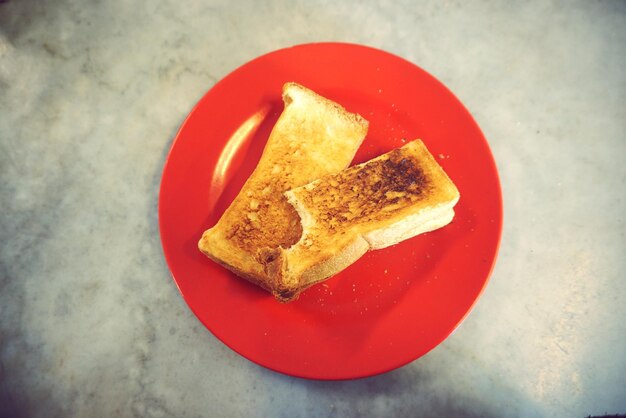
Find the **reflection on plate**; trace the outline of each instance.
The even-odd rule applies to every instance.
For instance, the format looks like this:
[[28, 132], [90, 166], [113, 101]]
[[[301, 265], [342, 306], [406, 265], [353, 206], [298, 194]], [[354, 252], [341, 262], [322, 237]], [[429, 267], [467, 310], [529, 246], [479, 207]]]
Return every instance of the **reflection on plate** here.
[[[473, 119], [460, 102], [441, 83], [415, 65], [383, 51], [352, 44], [322, 43], [296, 46], [266, 54], [242, 66], [214, 86], [197, 104], [179, 131], [164, 168], [159, 201], [159, 223], [165, 256], [175, 281], [189, 307], [213, 334], [239, 354], [267, 368], [297, 376], [322, 379], [344, 379], [368, 376], [391, 370], [422, 356], [446, 338], [469, 312], [485, 285], [495, 260], [502, 227], [502, 203], [497, 171], [487, 143]], [[453, 223], [441, 229], [381, 250], [369, 252], [355, 264], [333, 278], [304, 292], [297, 301], [284, 305], [276, 302], [271, 295], [240, 279], [202, 255], [195, 246], [203, 231], [216, 223], [256, 165], [271, 130], [282, 109], [281, 88], [286, 81], [297, 81], [370, 120], [370, 130], [353, 163], [363, 162], [415, 138], [421, 138], [458, 187], [461, 194]]]

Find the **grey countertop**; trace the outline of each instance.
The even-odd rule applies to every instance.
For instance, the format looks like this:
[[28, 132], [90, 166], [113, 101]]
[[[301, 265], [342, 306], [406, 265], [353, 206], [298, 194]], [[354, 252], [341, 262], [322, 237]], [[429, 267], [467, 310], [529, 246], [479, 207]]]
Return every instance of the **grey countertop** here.
[[[53, 2], [0, 1], [0, 415], [53, 417], [136, 416], [158, 417], [235, 416], [425, 416], [564, 417], [626, 413], [626, 193], [626, 3], [618, 1], [569, 2], [343, 1], [154, 1], [150, 2], [61, 0]], [[384, 49], [414, 62], [444, 82], [472, 112], [489, 141], [500, 171], [504, 200], [504, 229], [499, 259], [490, 282], [475, 309], [455, 333], [426, 356], [396, 371], [367, 379], [338, 382], [309, 381], [273, 373], [235, 354], [202, 326], [179, 295], [163, 258], [157, 224], [157, 200], [162, 166], [175, 133], [197, 100], [216, 82], [243, 63], [263, 53], [290, 45], [325, 40], [360, 43]]]

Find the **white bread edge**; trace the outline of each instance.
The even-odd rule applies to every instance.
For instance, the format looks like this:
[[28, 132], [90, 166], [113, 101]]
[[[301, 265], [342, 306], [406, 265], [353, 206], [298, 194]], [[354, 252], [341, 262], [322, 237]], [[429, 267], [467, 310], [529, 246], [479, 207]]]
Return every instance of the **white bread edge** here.
[[453, 208], [458, 200], [458, 195], [456, 199], [437, 206], [433, 208], [427, 208], [389, 226], [364, 234], [364, 237], [372, 250], [381, 249], [395, 244], [423, 233], [438, 229], [450, 223], [454, 216], [454, 212]]

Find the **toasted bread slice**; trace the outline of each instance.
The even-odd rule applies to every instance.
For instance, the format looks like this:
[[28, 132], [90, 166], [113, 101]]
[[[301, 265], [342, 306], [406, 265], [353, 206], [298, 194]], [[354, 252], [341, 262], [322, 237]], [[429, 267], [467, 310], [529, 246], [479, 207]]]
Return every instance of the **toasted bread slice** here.
[[282, 293], [281, 284], [267, 274], [259, 257], [259, 248], [288, 248], [299, 240], [302, 232], [299, 217], [294, 208], [288, 203], [284, 192], [331, 173], [340, 171], [348, 166], [366, 135], [368, 122], [359, 115], [348, 112], [341, 106], [296, 83], [286, 83], [283, 87], [284, 109], [272, 131], [257, 166], [237, 196], [214, 227], [204, 232], [198, 244], [199, 249], [210, 258], [242, 277], [274, 293]]
[[369, 250], [383, 248], [422, 233], [439, 228], [451, 222], [454, 215], [453, 208], [459, 198], [458, 190], [421, 141], [415, 140], [402, 147], [364, 163], [347, 169], [339, 173], [331, 174], [285, 193], [288, 199], [300, 216], [302, 228], [301, 238], [292, 246], [264, 250], [266, 269], [276, 282], [280, 282], [282, 291], [277, 297], [284, 301], [289, 301], [298, 295], [302, 290], [339, 272], [354, 262]]

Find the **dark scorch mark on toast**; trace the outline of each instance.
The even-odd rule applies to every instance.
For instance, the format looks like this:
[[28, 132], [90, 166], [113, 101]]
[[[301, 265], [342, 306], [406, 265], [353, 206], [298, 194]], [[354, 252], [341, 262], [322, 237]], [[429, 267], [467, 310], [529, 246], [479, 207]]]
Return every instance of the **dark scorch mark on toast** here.
[[431, 180], [424, 172], [418, 161], [414, 156], [408, 155], [400, 149], [395, 149], [384, 157], [370, 162], [362, 166], [356, 166], [318, 182], [313, 189], [299, 197], [307, 206], [316, 208], [318, 219], [328, 225], [331, 231], [336, 229], [339, 225], [344, 223], [357, 224], [385, 217], [428, 196], [431, 188]]

